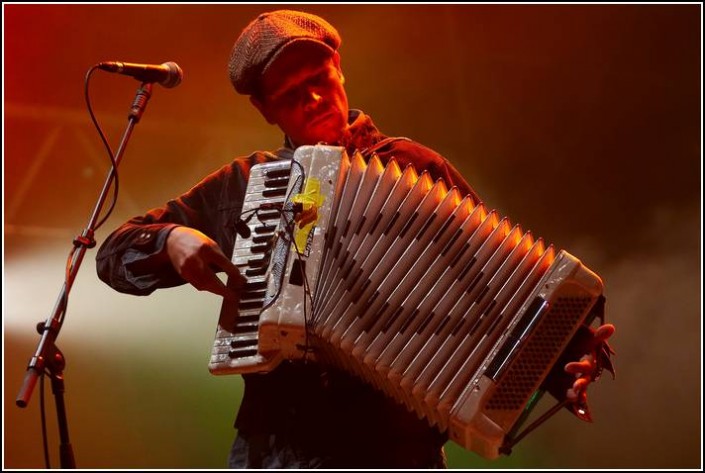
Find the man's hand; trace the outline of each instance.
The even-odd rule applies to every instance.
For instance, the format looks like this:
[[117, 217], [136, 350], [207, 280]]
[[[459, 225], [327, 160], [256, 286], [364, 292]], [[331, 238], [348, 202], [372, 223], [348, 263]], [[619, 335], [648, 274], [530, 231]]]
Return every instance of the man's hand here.
[[208, 291], [230, 299], [238, 298], [237, 294], [230, 289], [216, 276], [217, 272], [223, 271], [231, 278], [230, 285], [236, 288], [242, 287], [245, 281], [238, 269], [224, 254], [215, 242], [207, 236], [197, 230], [186, 227], [176, 227], [170, 233], [166, 241], [167, 253], [174, 268], [181, 277], [200, 291]]
[[565, 365], [564, 370], [575, 377], [573, 384], [566, 392], [567, 399], [574, 404], [576, 415], [590, 421], [590, 416], [587, 406], [587, 388], [589, 384], [599, 378], [604, 367], [614, 375], [614, 369], [609, 357], [613, 353], [606, 341], [615, 333], [615, 327], [611, 324], [604, 324], [594, 330], [592, 340], [587, 341], [588, 352], [577, 361], [570, 362]]
[[598, 348], [615, 332], [615, 327], [611, 324], [606, 324], [601, 326], [595, 331], [593, 352], [583, 356], [580, 361], [568, 363], [564, 368], [567, 373], [573, 374], [577, 378], [573, 385], [567, 392], [568, 399], [573, 400], [577, 400], [581, 394], [585, 393], [588, 384], [599, 377], [598, 369], [597, 352]]

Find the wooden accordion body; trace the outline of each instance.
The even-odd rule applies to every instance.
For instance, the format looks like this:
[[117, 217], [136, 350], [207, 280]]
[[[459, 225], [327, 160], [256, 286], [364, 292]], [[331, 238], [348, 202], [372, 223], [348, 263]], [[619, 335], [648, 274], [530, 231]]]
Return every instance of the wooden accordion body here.
[[[480, 204], [409, 166], [403, 170], [392, 160], [384, 167], [376, 156], [366, 163], [359, 154], [349, 159], [342, 148], [317, 145], [298, 148], [292, 161], [278, 161], [252, 167], [241, 215], [250, 235], [237, 239], [232, 259], [248, 280], [238, 305], [227, 301], [223, 304], [209, 367], [213, 374], [269, 372], [285, 359], [315, 358], [354, 373], [449, 435], [449, 439], [487, 458], [497, 458], [502, 442], [522, 416], [531, 399], [603, 291], [601, 279], [564, 250], [558, 252]], [[300, 229], [293, 221], [294, 211], [312, 216], [316, 220]]]

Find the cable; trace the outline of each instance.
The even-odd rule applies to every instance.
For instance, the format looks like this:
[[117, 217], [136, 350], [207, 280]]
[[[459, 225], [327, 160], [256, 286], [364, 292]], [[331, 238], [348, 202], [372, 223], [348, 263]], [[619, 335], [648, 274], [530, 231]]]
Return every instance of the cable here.
[[89, 88], [90, 78], [93, 72], [98, 69], [98, 65], [94, 65], [89, 70], [86, 75], [84, 83], [84, 96], [89, 114], [93, 123], [96, 128], [108, 154], [111, 164], [111, 168], [110, 172], [114, 183], [113, 199], [109, 208], [105, 215], [96, 225], [94, 231], [101, 227], [113, 211], [117, 201], [119, 189], [119, 180], [118, 176], [117, 165], [113, 151], [109, 143], [94, 114], [91, 103], [89, 93]]
[[71, 275], [73, 271], [73, 260], [76, 249], [81, 246], [85, 246], [91, 248], [95, 246], [95, 241], [93, 238], [94, 232], [104, 224], [112, 213], [116, 205], [119, 192], [119, 177], [114, 153], [103, 131], [98, 122], [92, 107], [89, 92], [90, 79], [94, 71], [98, 69], [98, 65], [93, 65], [86, 74], [84, 82], [84, 97], [90, 117], [107, 151], [111, 166], [109, 179], [113, 180], [113, 197], [110, 205], [106, 213], [98, 222], [93, 229], [89, 229], [88, 235], [84, 236], [82, 235], [74, 239], [74, 246], [68, 254], [65, 270], [65, 286], [66, 290], [62, 299], [60, 315], [57, 320], [58, 324], [58, 331], [61, 327], [65, 318], [68, 305], [68, 294], [71, 282]]
[[110, 174], [108, 179], [113, 181], [113, 197], [109, 207], [104, 216], [95, 224], [94, 228], [88, 230], [86, 236], [82, 235], [74, 239], [74, 246], [68, 255], [65, 272], [65, 284], [66, 290], [62, 299], [61, 315], [58, 320], [60, 330], [66, 315], [66, 310], [68, 306], [68, 291], [70, 287], [71, 279], [71, 275], [73, 271], [73, 259], [76, 249], [82, 246], [89, 248], [95, 247], [94, 234], [107, 220], [114, 210], [118, 199], [119, 191], [119, 179], [118, 168], [114, 153], [108, 141], [106, 136], [98, 122], [92, 107], [91, 103], [89, 90], [90, 80], [94, 71], [100, 68], [97, 64], [90, 68], [86, 74], [84, 82], [84, 97], [90, 118], [96, 129], [107, 152], [110, 162]]

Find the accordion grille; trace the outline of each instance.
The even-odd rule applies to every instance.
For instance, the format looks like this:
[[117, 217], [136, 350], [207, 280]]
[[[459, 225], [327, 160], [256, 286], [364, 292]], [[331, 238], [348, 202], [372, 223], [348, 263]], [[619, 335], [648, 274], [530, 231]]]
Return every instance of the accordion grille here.
[[508, 369], [506, 375], [499, 380], [497, 389], [489, 399], [487, 406], [487, 410], [514, 410], [522, 408], [541, 382], [547, 366], [558, 357], [562, 348], [562, 342], [570, 337], [575, 327], [581, 320], [589, 306], [593, 302], [591, 298], [583, 297], [558, 297], [547, 314], [543, 317], [534, 334], [524, 348], [524, 352], [519, 360]]

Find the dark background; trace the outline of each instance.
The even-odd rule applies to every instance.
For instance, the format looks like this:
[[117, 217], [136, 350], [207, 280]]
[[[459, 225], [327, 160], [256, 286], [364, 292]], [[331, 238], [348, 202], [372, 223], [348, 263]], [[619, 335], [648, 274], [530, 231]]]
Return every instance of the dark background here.
[[[343, 38], [341, 56], [351, 106], [365, 109], [385, 133], [410, 137], [446, 155], [491, 208], [578, 257], [604, 279], [608, 320], [616, 324], [617, 380], [606, 377], [589, 390], [595, 423], [585, 424], [562, 412], [522, 442], [511, 457], [491, 463], [449, 444], [450, 467], [561, 468], [694, 468], [702, 465], [701, 314], [702, 171], [701, 124], [701, 4], [678, 5], [343, 5], [310, 5], [294, 7], [322, 15], [338, 28]], [[90, 65], [107, 60], [146, 63], [176, 62], [184, 69], [184, 83], [170, 91], [158, 86], [120, 166], [121, 194], [114, 214], [97, 236], [99, 243], [120, 222], [179, 194], [233, 157], [280, 146], [281, 138], [229, 84], [226, 67], [230, 49], [240, 30], [259, 13], [286, 6], [248, 5], [4, 5], [4, 298], [4, 465], [11, 468], [41, 468], [38, 389], [26, 411], [13, 406], [24, 370], [38, 340], [33, 324], [48, 317], [58, 294], [71, 239], [85, 226], [109, 164], [84, 107], [83, 78]], [[225, 461], [241, 387], [239, 377], [212, 377], [206, 368], [220, 304], [217, 298], [183, 286], [144, 299], [116, 294], [97, 280], [91, 249], [76, 282], [59, 344], [67, 357], [67, 405], [79, 468], [221, 468]], [[115, 147], [138, 83], [129, 77], [96, 72], [90, 86], [93, 104]], [[50, 441], [56, 459], [56, 429], [50, 425]]]

